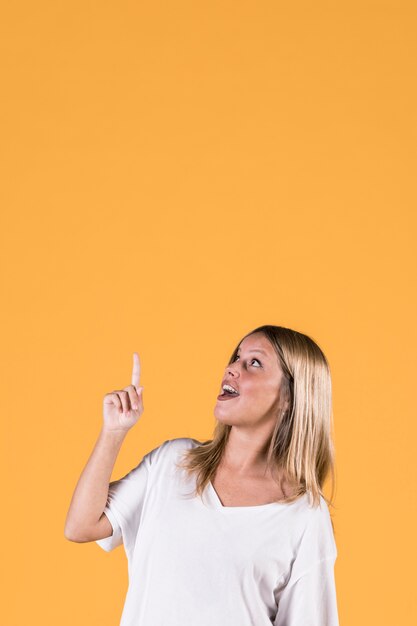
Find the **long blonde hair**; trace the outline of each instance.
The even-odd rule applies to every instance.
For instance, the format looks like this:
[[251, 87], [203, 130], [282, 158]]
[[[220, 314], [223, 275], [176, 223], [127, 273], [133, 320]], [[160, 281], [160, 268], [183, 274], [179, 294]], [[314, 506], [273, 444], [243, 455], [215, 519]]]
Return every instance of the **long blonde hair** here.
[[[276, 352], [284, 375], [280, 389], [280, 411], [269, 444], [267, 456], [267, 467], [280, 475], [286, 475], [291, 483], [297, 486], [291, 495], [279, 500], [279, 502], [292, 502], [308, 492], [312, 506], [319, 506], [320, 494], [330, 506], [334, 506], [333, 502], [335, 481], [334, 449], [331, 430], [333, 426], [331, 377], [328, 361], [319, 346], [307, 335], [281, 326], [263, 325], [249, 332], [241, 340], [256, 332], [261, 332], [270, 342]], [[217, 421], [212, 439], [204, 442], [197, 447], [186, 450], [179, 464], [189, 474], [196, 473], [196, 494], [200, 496], [215, 474], [226, 447], [231, 426]], [[332, 490], [330, 499], [326, 498], [321, 490], [329, 472], [332, 479]], [[229, 365], [235, 360], [240, 341], [229, 360]]]

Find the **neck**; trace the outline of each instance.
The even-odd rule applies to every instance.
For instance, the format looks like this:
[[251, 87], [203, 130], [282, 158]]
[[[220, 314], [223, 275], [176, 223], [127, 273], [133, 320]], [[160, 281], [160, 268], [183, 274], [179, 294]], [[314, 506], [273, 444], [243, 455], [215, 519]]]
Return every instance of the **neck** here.
[[221, 464], [237, 474], [244, 475], [257, 474], [265, 472], [266, 468], [267, 454], [271, 435], [270, 431], [266, 432], [258, 431], [255, 433], [251, 430], [235, 426], [231, 427], [223, 458]]

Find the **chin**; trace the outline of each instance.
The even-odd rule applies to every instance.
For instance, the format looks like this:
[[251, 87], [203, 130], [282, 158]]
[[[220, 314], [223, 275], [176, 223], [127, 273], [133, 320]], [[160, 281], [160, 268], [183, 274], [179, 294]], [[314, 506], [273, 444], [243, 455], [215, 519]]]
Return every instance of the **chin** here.
[[241, 425], [242, 421], [241, 416], [235, 414], [231, 411], [222, 411], [217, 405], [214, 409], [214, 417], [220, 422], [224, 424], [232, 426], [233, 425]]
[[219, 421], [226, 424], [230, 424], [235, 422], [236, 421], [231, 415], [227, 415], [227, 413], [220, 410], [219, 411], [217, 405], [214, 409], [214, 417]]

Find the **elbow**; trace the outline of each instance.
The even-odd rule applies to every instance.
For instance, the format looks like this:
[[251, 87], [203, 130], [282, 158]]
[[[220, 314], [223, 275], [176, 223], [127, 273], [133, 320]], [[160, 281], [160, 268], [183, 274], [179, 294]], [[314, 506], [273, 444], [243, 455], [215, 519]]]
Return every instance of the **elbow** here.
[[69, 526], [65, 526], [64, 531], [64, 536], [67, 540], [72, 542], [81, 543], [87, 541], [87, 540], [82, 534]]
[[66, 540], [73, 542], [77, 542], [79, 541], [76, 535], [70, 530], [66, 528], [64, 530], [64, 536]]

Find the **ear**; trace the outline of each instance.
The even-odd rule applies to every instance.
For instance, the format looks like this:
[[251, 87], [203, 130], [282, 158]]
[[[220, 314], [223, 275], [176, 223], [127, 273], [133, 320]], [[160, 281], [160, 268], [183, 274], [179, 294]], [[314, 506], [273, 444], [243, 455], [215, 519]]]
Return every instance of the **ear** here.
[[283, 406], [281, 407], [283, 411], [287, 411], [289, 409], [290, 405], [290, 401], [288, 400], [286, 400], [283, 404]]

